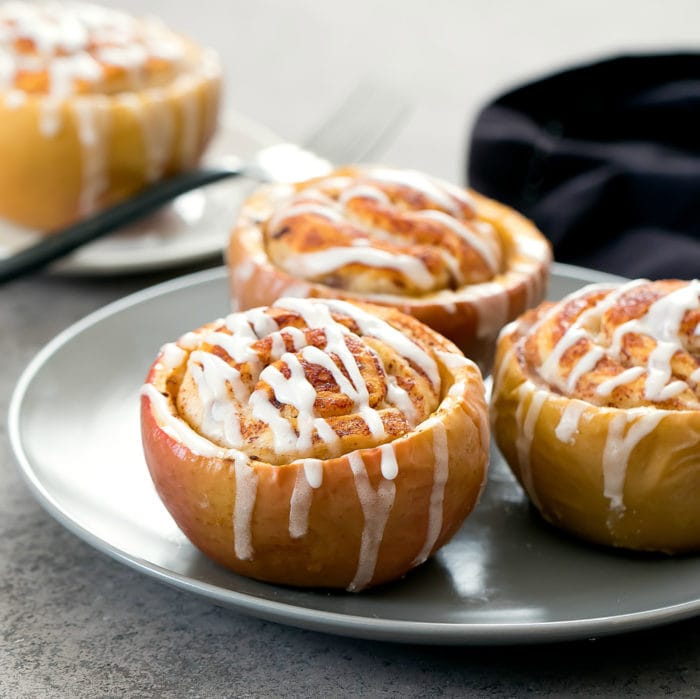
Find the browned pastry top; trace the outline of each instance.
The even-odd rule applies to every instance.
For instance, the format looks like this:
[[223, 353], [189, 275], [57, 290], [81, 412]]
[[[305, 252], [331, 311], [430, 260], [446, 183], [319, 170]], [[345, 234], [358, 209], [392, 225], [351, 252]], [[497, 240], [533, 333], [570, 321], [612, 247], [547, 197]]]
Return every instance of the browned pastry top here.
[[350, 292], [398, 294], [413, 296], [489, 281], [502, 270], [503, 256], [499, 239], [493, 226], [477, 217], [474, 203], [466, 191], [418, 172], [366, 166], [339, 169], [329, 176], [302, 183], [278, 203], [273, 214], [264, 223], [265, 246], [272, 262], [292, 275]]
[[254, 460], [283, 465], [299, 458], [327, 459], [358, 449], [382, 445], [407, 433], [431, 415], [439, 405], [444, 389], [439, 367], [439, 356], [452, 346], [413, 318], [391, 309], [331, 300], [301, 299], [280, 299], [274, 306], [234, 314], [187, 335], [164, 349], [161, 361], [172, 365], [166, 390], [178, 414], [196, 433], [222, 449], [236, 449]]
[[624, 408], [648, 406], [674, 410], [697, 410], [700, 406], [700, 281], [667, 280], [653, 282], [637, 280], [620, 286], [603, 284], [588, 286], [555, 304], [547, 303], [528, 313], [515, 325], [503, 332], [517, 332], [514, 352], [529, 376], [537, 383], [543, 383], [556, 392], [597, 405]]

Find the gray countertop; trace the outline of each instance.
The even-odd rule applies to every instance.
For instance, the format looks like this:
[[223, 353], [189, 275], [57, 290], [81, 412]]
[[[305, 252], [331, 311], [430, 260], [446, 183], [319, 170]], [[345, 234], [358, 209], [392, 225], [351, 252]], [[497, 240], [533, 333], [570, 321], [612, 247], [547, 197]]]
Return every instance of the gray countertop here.
[[[57, 524], [36, 504], [17, 472], [3, 421], [0, 442], [0, 697], [165, 696], [498, 696], [518, 694], [604, 696], [697, 696], [700, 689], [700, 618], [649, 631], [597, 640], [539, 646], [491, 648], [438, 648], [363, 641], [295, 629], [251, 618], [162, 585], [98, 553]], [[357, 0], [353, 3], [269, 0], [255, 3], [208, 1], [199, 4], [128, 0], [120, 4], [129, 9], [158, 13], [170, 24], [219, 49], [227, 65], [227, 103], [289, 139], [302, 139], [363, 75], [373, 74], [391, 81], [415, 100], [416, 108], [382, 159], [397, 165], [415, 167], [455, 180], [462, 180], [464, 140], [479, 104], [504, 87], [560, 65], [624, 50], [691, 46], [697, 40], [700, 6], [694, 2], [574, 2], [413, 2]], [[113, 278], [74, 278], [45, 273], [0, 287], [0, 412], [5, 414], [13, 386], [26, 363], [55, 334], [89, 312], [121, 296], [182, 272], [174, 269], [165, 273]]]

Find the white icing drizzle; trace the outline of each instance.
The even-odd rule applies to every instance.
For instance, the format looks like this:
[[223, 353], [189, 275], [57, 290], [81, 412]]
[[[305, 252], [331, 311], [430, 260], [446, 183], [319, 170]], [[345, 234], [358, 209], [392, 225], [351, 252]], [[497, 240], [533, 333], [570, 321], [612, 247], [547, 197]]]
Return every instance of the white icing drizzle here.
[[252, 277], [256, 270], [256, 267], [252, 259], [246, 259], [234, 268], [233, 273], [240, 282], [243, 283], [247, 281]]
[[16, 62], [15, 57], [6, 53], [0, 53], [0, 89], [5, 90], [10, 89], [12, 86], [16, 72]]
[[[278, 328], [277, 323], [262, 309], [229, 315], [224, 322], [233, 334], [213, 330], [198, 339], [221, 348], [237, 363], [248, 363], [261, 381], [270, 387], [271, 395], [262, 387], [249, 395], [238, 371], [214, 354], [193, 351], [190, 358], [190, 372], [198, 387], [202, 411], [202, 429], [213, 440], [235, 448], [242, 445], [238, 413], [244, 405], [253, 417], [270, 426], [275, 451], [303, 456], [310, 452], [316, 437], [333, 447], [338, 444], [339, 437], [325, 419], [317, 416], [314, 408], [317, 397], [316, 390], [306, 377], [304, 363], [320, 366], [331, 374], [340, 391], [353, 401], [353, 411], [362, 417], [374, 439], [382, 440], [386, 434], [380, 411], [370, 406], [370, 395], [356, 358], [347, 345], [348, 329], [333, 319], [330, 308], [353, 318], [364, 335], [377, 337], [423, 370], [438, 391], [441, 383], [435, 361], [409, 338], [385, 322], [360, 310], [355, 305], [329, 300], [286, 299], [277, 302], [275, 306], [296, 312], [304, 319], [309, 329], [322, 328], [325, 335], [324, 350], [308, 344], [304, 331], [293, 327]], [[409, 394], [397, 384], [395, 377], [387, 376], [387, 400], [401, 410], [412, 427], [416, 423], [417, 411]], [[287, 377], [275, 363], [261, 369], [259, 356], [251, 346], [262, 337], [271, 339], [271, 360], [283, 362], [288, 372]], [[296, 408], [296, 418], [292, 423], [283, 412], [285, 405]], [[284, 337], [291, 338], [295, 352], [287, 352]], [[379, 356], [372, 351], [380, 370], [386, 375]], [[226, 400], [232, 390], [235, 400]]]
[[237, 557], [242, 560], [251, 560], [254, 552], [252, 544], [251, 527], [257, 492], [257, 476], [250, 466], [246, 455], [235, 449], [223, 449], [193, 430], [188, 424], [173, 413], [168, 399], [158, 391], [154, 385], [149, 383], [142, 386], [141, 393], [149, 399], [153, 416], [161, 429], [179, 443], [185, 445], [193, 454], [218, 460], [233, 461], [236, 487], [232, 524], [234, 537], [234, 550]]
[[169, 370], [172, 370], [179, 366], [183, 363], [187, 356], [186, 352], [174, 342], [166, 343], [161, 349], [160, 363]]
[[79, 98], [72, 102], [77, 124], [78, 136], [82, 149], [82, 186], [79, 203], [79, 210], [82, 215], [87, 215], [95, 211], [98, 206], [101, 195], [108, 186], [108, 176], [107, 127], [106, 120], [109, 113], [103, 98], [93, 96], [89, 98]]
[[21, 91], [12, 89], [5, 94], [4, 105], [10, 109], [18, 109], [26, 103], [27, 99], [27, 94]]
[[[256, 308], [246, 311], [245, 316], [248, 323], [252, 325], [254, 333], [257, 338], [261, 338], [270, 335], [276, 334], [280, 329], [276, 321], [266, 312], [266, 308]], [[288, 328], [287, 330], [291, 335], [298, 328]], [[302, 332], [301, 337], [303, 342], [304, 337]]]
[[415, 567], [427, 560], [438, 538], [442, 528], [445, 487], [449, 476], [449, 452], [446, 427], [443, 422], [436, 420], [429, 420], [431, 430], [432, 428], [434, 464], [433, 485], [431, 490], [426, 537], [423, 546], [411, 564]]
[[99, 47], [95, 50], [95, 54], [99, 61], [108, 65], [121, 67], [127, 71], [131, 80], [136, 83], [139, 79], [138, 70], [144, 64], [147, 59], [147, 52], [144, 46], [137, 44], [120, 46], [103, 46]]
[[442, 364], [446, 366], [447, 368], [453, 370], [469, 366], [477, 370], [477, 365], [470, 359], [456, 352], [448, 352], [441, 350], [435, 350], [435, 354]]
[[[312, 279], [319, 276], [336, 272], [345, 265], [356, 264], [396, 271], [422, 291], [432, 290], [439, 284], [438, 280], [419, 256], [373, 247], [372, 239], [401, 244], [407, 243], [403, 236], [370, 224], [347, 210], [350, 202], [358, 198], [369, 199], [386, 206], [391, 205], [391, 199], [378, 185], [394, 185], [410, 187], [435, 202], [445, 211], [430, 208], [418, 211], [405, 211], [401, 214], [406, 222], [410, 219], [434, 221], [457, 235], [481, 257], [492, 273], [496, 273], [500, 266], [500, 252], [492, 225], [478, 221], [462, 222], [463, 211], [457, 202], [473, 211], [473, 203], [467, 193], [449, 184], [435, 180], [415, 171], [380, 168], [368, 168], [359, 175], [361, 181], [354, 185], [351, 177], [329, 177], [321, 184], [329, 190], [340, 190], [336, 200], [314, 186], [295, 192], [280, 194], [280, 206], [267, 222], [267, 231], [271, 233], [279, 230], [287, 219], [297, 216], [312, 215], [323, 217], [336, 224], [346, 224], [346, 232], [351, 233], [351, 239], [343, 244], [320, 250], [282, 256], [275, 262], [290, 274]], [[459, 284], [464, 283], [464, 276], [458, 261], [452, 252], [436, 247], [435, 251], [442, 257], [451, 277]]]
[[274, 231], [279, 230], [283, 222], [290, 218], [305, 215], [316, 215], [330, 220], [334, 222], [344, 222], [343, 216], [331, 205], [316, 203], [307, 201], [302, 203], [295, 204], [286, 208], [281, 209], [275, 216], [271, 218], [268, 224], [269, 230]]
[[75, 93], [75, 82], [78, 80], [94, 84], [98, 82], [103, 76], [103, 70], [99, 63], [88, 53], [82, 52], [74, 55], [54, 57], [48, 66], [49, 82], [49, 94], [61, 98]]
[[[175, 123], [171, 105], [164, 100], [165, 93], [160, 89], [150, 91], [146, 99], [135, 93], [125, 93], [118, 96], [119, 103], [131, 112], [138, 122], [141, 133], [146, 160], [145, 175], [147, 181], [154, 181], [163, 173], [171, 154], [172, 145], [175, 134]], [[187, 118], [188, 109], [198, 109], [198, 106], [192, 107], [193, 100], [181, 100], [181, 105], [184, 111], [182, 116], [183, 120]], [[191, 144], [184, 145], [187, 135], [183, 132], [181, 139], [181, 145], [183, 149], [189, 149]]]
[[645, 398], [650, 401], [665, 400], [684, 390], [687, 386], [684, 382], [676, 381], [668, 384], [671, 374], [671, 359], [676, 352], [682, 349], [679, 336], [680, 325], [686, 312], [700, 308], [700, 280], [693, 280], [654, 302], [643, 317], [629, 321], [616, 328], [613, 338], [612, 351], [619, 353], [619, 348], [625, 334], [632, 332], [646, 335], [656, 340], [656, 346], [649, 356], [646, 367], [647, 373], [645, 388]]
[[[260, 378], [272, 387], [275, 397], [280, 403], [294, 406], [298, 410], [296, 432], [290, 424], [270, 402], [263, 391], [256, 391], [250, 398], [253, 415], [270, 425], [274, 434], [275, 449], [279, 452], [289, 451], [304, 452], [311, 448], [313, 434], [322, 419], [314, 417], [315, 389], [306, 378], [304, 370], [296, 354], [286, 353], [280, 358], [289, 368], [290, 377], [286, 378], [276, 367], [270, 365], [261, 371]], [[364, 419], [374, 438], [382, 438], [385, 433], [381, 418], [377, 411], [369, 406], [369, 393], [354, 356], [347, 346], [345, 340], [347, 330], [332, 320], [325, 326], [326, 348], [321, 350], [313, 346], [304, 347], [301, 354], [305, 361], [321, 366], [331, 373], [340, 390], [353, 400], [355, 409]], [[336, 364], [330, 355], [338, 357], [349, 379]]]
[[237, 363], [250, 362], [255, 368], [259, 363], [259, 358], [256, 352], [250, 346], [259, 339], [246, 319], [245, 314], [238, 313], [229, 315], [225, 320], [227, 328], [231, 331], [232, 335], [222, 332], [212, 332], [207, 338], [210, 343], [218, 345]]
[[386, 205], [390, 204], [390, 199], [383, 191], [373, 186], [365, 184], [358, 184], [344, 190], [339, 196], [338, 201], [342, 206], [346, 206], [352, 199], [359, 198], [366, 198], [371, 199]]
[[[182, 99], [180, 102], [181, 106], [180, 123], [181, 128], [180, 139], [180, 165], [183, 170], [190, 169], [195, 164], [199, 148], [199, 140], [201, 112], [201, 106], [198, 99]], [[179, 89], [191, 89], [194, 78], [190, 76], [181, 76], [178, 82]]]
[[[493, 378], [492, 391], [492, 395], [495, 395], [499, 389], [507, 372], [510, 365], [514, 358], [514, 350], [511, 348], [505, 352], [499, 366], [496, 367], [497, 371]], [[513, 332], [518, 321], [512, 321], [509, 325], [505, 326], [501, 332], [502, 336]], [[492, 407], [491, 413], [492, 417], [495, 416], [495, 403]]]
[[[306, 361], [319, 365], [329, 371], [338, 385], [341, 391], [353, 400], [355, 409], [363, 416], [372, 435], [376, 438], [382, 438], [385, 433], [384, 427], [378, 412], [369, 406], [369, 395], [366, 384], [361, 374], [354, 357], [346, 346], [344, 333], [332, 326], [326, 330], [327, 343], [325, 352], [313, 346], [305, 347], [302, 351], [302, 355]], [[351, 380], [347, 379], [343, 372], [334, 362], [329, 353], [333, 354], [340, 359], [343, 367], [349, 374]]]
[[654, 430], [667, 413], [659, 410], [649, 411], [648, 409], [640, 408], [617, 413], [610, 420], [604, 448], [602, 460], [604, 483], [604, 496], [610, 500], [611, 513], [620, 514], [625, 508], [623, 496], [626, 474], [630, 456], [633, 450], [640, 442], [646, 436]]
[[411, 255], [392, 252], [367, 246], [354, 246], [350, 247], [334, 247], [311, 253], [303, 253], [286, 257], [283, 264], [285, 270], [311, 278], [337, 271], [344, 266], [350, 264], [361, 264], [372, 267], [397, 270], [415, 283], [418, 288], [425, 290], [430, 289], [434, 283], [433, 277], [422, 260]]
[[201, 336], [194, 332], [188, 332], [181, 336], [178, 342], [179, 345], [188, 350], [194, 349], [199, 343]]
[[539, 372], [542, 377], [551, 384], [558, 386], [561, 382], [560, 362], [563, 355], [580, 340], [586, 338], [587, 334], [585, 330], [572, 326], [555, 345], [554, 347], [540, 367]]
[[467, 190], [448, 181], [443, 180], [439, 180], [439, 184], [455, 199], [462, 203], [466, 207], [474, 212], [476, 207], [474, 200]]
[[454, 232], [479, 254], [493, 272], [497, 271], [499, 264], [494, 248], [487, 242], [454, 217], [447, 214], [441, 211], [429, 209], [420, 211], [412, 212], [411, 217], [419, 219], [424, 219], [433, 220], [445, 226]]
[[371, 485], [362, 456], [359, 452], [353, 452], [347, 456], [353, 474], [357, 493], [364, 519], [356, 572], [348, 587], [348, 591], [359, 591], [368, 585], [371, 581], [376, 567], [376, 563], [386, 524], [395, 499], [396, 486], [394, 482], [382, 478], [376, 491]]
[[453, 315], [457, 312], [457, 304], [456, 304], [452, 302], [447, 302], [442, 304], [445, 311]]
[[[260, 378], [270, 385], [277, 400], [283, 405], [276, 409], [263, 390], [257, 390], [251, 395], [249, 403], [254, 417], [269, 425], [273, 435], [275, 452], [303, 453], [311, 448], [314, 424], [313, 407], [317, 395], [313, 387], [305, 378], [304, 371], [295, 355], [287, 353], [280, 358], [289, 367], [290, 377], [286, 378], [275, 366], [269, 365], [260, 373]], [[296, 430], [289, 420], [281, 414], [281, 407], [285, 404], [293, 405], [298, 411]]]
[[172, 146], [175, 135], [175, 116], [171, 104], [165, 99], [162, 91], [152, 90], [148, 102], [144, 102], [140, 111], [144, 146], [147, 160], [146, 165], [146, 179], [153, 182], [160, 177], [168, 165], [172, 152]]
[[[488, 459], [490, 451], [490, 425], [488, 411], [487, 409], [487, 419], [478, 419], [478, 424], [480, 439], [480, 444], [484, 454]], [[484, 478], [481, 487], [481, 493], [485, 487], [488, 477], [488, 470], [484, 469]], [[487, 405], [491, 397], [486, 397]]]
[[308, 528], [308, 520], [314, 490], [322, 485], [322, 461], [318, 459], [306, 459], [302, 461], [303, 467], [298, 469], [290, 502], [289, 533], [292, 538], [300, 538], [306, 535]]
[[605, 351], [599, 347], [593, 347], [581, 357], [577, 363], [573, 366], [565, 384], [568, 392], [573, 392], [582, 376], [593, 370], [597, 364], [605, 355]]
[[[435, 360], [411, 339], [389, 324], [377, 317], [348, 302], [335, 299], [310, 299], [306, 300], [318, 308], [323, 304], [326, 308], [340, 313], [350, 317], [357, 323], [363, 335], [374, 337], [384, 342], [421, 369], [436, 389], [440, 388], [440, 378]], [[277, 301], [275, 305], [295, 311], [300, 306], [299, 299], [284, 298]], [[312, 316], [303, 316], [309, 327], [324, 327]], [[324, 314], [322, 322], [327, 321], [331, 314]], [[312, 325], [309, 321], [317, 323]]]
[[[531, 449], [537, 422], [542, 408], [548, 396], [547, 391], [533, 390], [533, 385], [526, 381], [519, 389], [520, 400], [516, 412], [516, 419], [518, 426], [518, 435], [516, 439], [516, 448], [519, 468], [524, 487], [535, 505], [540, 508], [539, 499], [535, 488], [531, 470]], [[525, 409], [525, 398], [528, 394], [532, 396], [526, 411]]]
[[[636, 333], [645, 335], [657, 342], [645, 366], [630, 367], [600, 383], [595, 392], [602, 397], [608, 396], [619, 386], [627, 385], [645, 375], [645, 399], [652, 401], [665, 401], [686, 390], [687, 383], [679, 380], [671, 381], [671, 361], [676, 352], [683, 349], [679, 337], [680, 325], [686, 312], [700, 308], [700, 281], [694, 280], [655, 301], [642, 317], [625, 322], [615, 329], [610, 347], [604, 348], [595, 344], [590, 328], [596, 328], [604, 314], [628, 292], [647, 282], [643, 280], [635, 280], [612, 290], [598, 302], [584, 312], [569, 326], [538, 370], [539, 375], [551, 385], [572, 393], [582, 376], [593, 370], [602, 357], [609, 356], [619, 361], [621, 357], [621, 348], [625, 334]], [[561, 374], [561, 357], [581, 339], [589, 339], [593, 346], [576, 361], [565, 381]], [[553, 307], [529, 332], [536, 332], [539, 326], [549, 320], [562, 305], [580, 296], [600, 290], [610, 290], [610, 285], [591, 285], [568, 296], [558, 305]]]
[[550, 250], [548, 245], [544, 239], [530, 235], [519, 236], [516, 242], [516, 246], [518, 253], [528, 258], [542, 262], [548, 261], [550, 257]]
[[444, 187], [440, 185], [423, 173], [413, 170], [403, 170], [383, 168], [372, 168], [368, 174], [370, 180], [412, 188], [418, 191], [439, 204], [441, 208], [445, 209], [455, 216], [460, 214], [459, 209], [450, 195], [446, 192]]
[[385, 444], [379, 447], [381, 460], [380, 465], [381, 472], [384, 478], [388, 480], [394, 480], [398, 474], [399, 470], [394, 447], [392, 444]]
[[322, 485], [323, 479], [323, 472], [322, 461], [318, 459], [305, 459], [303, 461], [304, 473], [307, 481], [312, 488], [317, 489]]
[[496, 282], [487, 282], [471, 286], [468, 290], [468, 298], [475, 298], [474, 307], [477, 313], [477, 337], [481, 338], [494, 337], [507, 322], [509, 315], [509, 295], [502, 285]]
[[535, 264], [531, 263], [516, 262], [512, 265], [513, 269], [513, 274], [517, 275], [525, 283], [525, 308], [531, 308], [543, 295], [542, 289], [543, 281], [543, 276]]
[[[242, 381], [238, 370], [230, 366], [218, 356], [206, 352], [196, 351], [191, 353], [188, 365], [192, 376], [197, 385], [202, 406], [202, 431], [215, 441], [224, 443], [236, 449], [242, 446], [240, 423], [235, 403], [241, 404], [248, 399], [248, 389]], [[233, 392], [236, 402], [230, 399], [229, 387]]]
[[407, 391], [398, 385], [395, 377], [391, 375], [387, 375], [387, 400], [394, 405], [401, 411], [410, 426], [413, 427], [417, 424], [417, 409]]
[[179, 443], [184, 444], [193, 454], [214, 459], [233, 459], [240, 455], [240, 451], [233, 449], [227, 449], [220, 447], [196, 432], [183, 420], [174, 415], [167, 399], [152, 384], [148, 383], [141, 388], [141, 395], [147, 396], [150, 401], [155, 419], [161, 429]]
[[645, 373], [645, 369], [641, 367], [630, 367], [619, 374], [603, 381], [596, 388], [596, 393], [603, 397], [609, 396], [618, 386], [625, 385], [637, 379]]
[[42, 100], [40, 104], [39, 125], [40, 133], [46, 138], [54, 138], [60, 131], [62, 126], [61, 117], [62, 101], [50, 95]]
[[580, 420], [589, 405], [586, 402], [572, 399], [567, 404], [565, 409], [555, 430], [555, 435], [561, 442], [568, 443], [573, 443], [574, 437], [578, 432]]
[[234, 550], [236, 557], [242, 560], [252, 560], [254, 553], [252, 538], [252, 523], [257, 493], [258, 478], [255, 472], [244, 455], [238, 455], [234, 460], [236, 488], [233, 516]]
[[457, 381], [452, 385], [448, 391], [448, 395], [455, 398], [459, 398], [463, 397], [466, 389], [466, 385], [464, 381]]

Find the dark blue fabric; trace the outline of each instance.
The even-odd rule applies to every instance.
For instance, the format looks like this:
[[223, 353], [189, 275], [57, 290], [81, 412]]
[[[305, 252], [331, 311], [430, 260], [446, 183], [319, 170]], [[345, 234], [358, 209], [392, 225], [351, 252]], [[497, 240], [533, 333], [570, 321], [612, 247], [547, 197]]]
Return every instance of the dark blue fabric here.
[[552, 242], [556, 259], [633, 277], [664, 278], [692, 278], [700, 276], [700, 53], [619, 57], [568, 70], [509, 91], [486, 106], [478, 116], [471, 134], [467, 176], [469, 184], [480, 192], [509, 204], [534, 220]]

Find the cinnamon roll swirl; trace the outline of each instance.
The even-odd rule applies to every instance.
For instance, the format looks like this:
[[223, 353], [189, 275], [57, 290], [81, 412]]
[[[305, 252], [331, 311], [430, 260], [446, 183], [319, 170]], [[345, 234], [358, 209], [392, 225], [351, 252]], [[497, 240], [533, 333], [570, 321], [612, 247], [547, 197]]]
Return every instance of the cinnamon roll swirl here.
[[416, 320], [393, 309], [336, 300], [282, 298], [272, 306], [231, 314], [164, 346], [142, 389], [142, 434], [147, 463], [160, 496], [182, 530], [203, 553], [240, 574], [267, 581], [298, 586], [338, 587], [357, 590], [398, 578], [430, 556], [451, 537], [474, 506], [485, 480], [489, 446], [488, 420], [480, 371], [449, 342]]
[[529, 221], [507, 207], [421, 173], [375, 166], [358, 166], [339, 169], [325, 177], [293, 185], [270, 185], [262, 187], [247, 201], [231, 236], [228, 253], [232, 299], [239, 309], [269, 303], [280, 294], [368, 301], [401, 309], [445, 335], [484, 367], [490, 364], [496, 335], [502, 326], [542, 299], [551, 255], [548, 243]]
[[215, 55], [169, 30], [154, 18], [135, 18], [115, 10], [79, 2], [10, 2], [0, 5], [0, 215], [21, 225], [47, 232], [124, 197], [154, 180], [194, 166], [216, 128], [221, 71]]
[[498, 342], [492, 410], [495, 440], [532, 501], [548, 521], [595, 542], [634, 549], [670, 552], [697, 550], [700, 546], [700, 281], [655, 281], [637, 280], [621, 285], [590, 285], [556, 303], [545, 303], [505, 328]]

